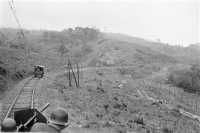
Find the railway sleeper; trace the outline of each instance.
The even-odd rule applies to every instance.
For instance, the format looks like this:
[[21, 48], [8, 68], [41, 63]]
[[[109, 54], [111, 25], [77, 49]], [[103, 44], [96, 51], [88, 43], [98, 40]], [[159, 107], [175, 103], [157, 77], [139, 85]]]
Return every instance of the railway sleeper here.
[[20, 99], [18, 100], [25, 99], [27, 100], [28, 98], [29, 100], [32, 95], [31, 94], [27, 94], [26, 95], [22, 95], [18, 98]]
[[25, 89], [21, 92], [23, 93], [26, 92], [30, 92], [31, 93], [33, 89], [34, 88], [30, 89]]
[[27, 99], [19, 99], [21, 100], [17, 101], [16, 105], [19, 104], [30, 104], [31, 102], [31, 100]]
[[33, 86], [27, 86], [29, 87], [25, 86], [24, 89], [29, 90], [31, 90], [35, 87]]
[[18, 107], [24, 106], [22, 107], [26, 106], [30, 106], [30, 102], [28, 103], [21, 103], [15, 104], [17, 105], [13, 108]]
[[13, 108], [12, 113], [14, 113], [16, 111], [22, 110], [30, 108], [30, 106], [24, 106], [26, 107], [21, 107]]
[[33, 86], [30, 90], [30, 88], [26, 89], [27, 88], [23, 89], [23, 93], [25, 91], [30, 91], [30, 92], [34, 89]]
[[29, 94], [25, 94], [27, 95], [22, 95], [19, 97], [19, 101], [20, 99], [24, 99], [25, 98], [26, 99], [31, 97], [33, 95]]
[[18, 104], [14, 107], [19, 108], [25, 108], [23, 107], [27, 108], [25, 107], [30, 107], [30, 104]]
[[29, 100], [23, 99], [22, 99], [18, 101], [17, 102], [14, 107], [19, 105], [24, 104], [29, 105], [32, 101], [28, 99]]
[[22, 93], [24, 94], [25, 92], [25, 94], [28, 93], [32, 93], [33, 90], [24, 90]]
[[32, 88], [37, 84], [35, 83], [31, 84], [28, 84], [23, 87], [25, 88]]

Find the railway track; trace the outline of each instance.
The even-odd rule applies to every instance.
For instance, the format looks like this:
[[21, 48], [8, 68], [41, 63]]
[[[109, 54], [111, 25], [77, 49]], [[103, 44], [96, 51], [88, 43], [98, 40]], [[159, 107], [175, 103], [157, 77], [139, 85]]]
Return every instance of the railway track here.
[[16, 95], [12, 96], [11, 96], [9, 101], [5, 101], [3, 104], [1, 116], [1, 121], [2, 121], [6, 118], [12, 118], [14, 117], [14, 113], [15, 111], [27, 108], [34, 108], [35, 104], [34, 98], [35, 90], [37, 86], [39, 79], [37, 79], [32, 77], [28, 79], [27, 79], [20, 87]]

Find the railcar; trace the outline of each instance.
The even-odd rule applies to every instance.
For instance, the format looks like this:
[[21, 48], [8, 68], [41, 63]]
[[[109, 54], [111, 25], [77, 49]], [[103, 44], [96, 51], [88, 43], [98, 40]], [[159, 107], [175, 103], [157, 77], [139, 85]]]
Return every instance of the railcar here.
[[42, 78], [44, 75], [44, 69], [45, 67], [41, 65], [35, 65], [34, 68], [34, 77], [37, 78]]

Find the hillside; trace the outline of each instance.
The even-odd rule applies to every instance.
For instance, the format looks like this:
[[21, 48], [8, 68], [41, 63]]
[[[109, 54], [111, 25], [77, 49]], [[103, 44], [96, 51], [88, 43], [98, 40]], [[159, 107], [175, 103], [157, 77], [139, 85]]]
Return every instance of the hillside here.
[[[200, 50], [197, 44], [186, 47], [174, 46], [120, 34], [108, 33], [104, 33], [92, 28], [87, 28], [77, 27], [73, 29], [71, 28], [60, 31], [34, 30], [32, 31], [24, 30], [26, 40], [20, 37], [18, 29], [0, 29], [0, 30], [6, 37], [0, 36], [0, 86], [4, 92], [8, 87], [8, 84], [14, 81], [18, 81], [27, 76], [31, 75], [32, 67], [37, 64], [46, 65], [45, 76], [41, 81], [40, 88], [36, 93], [40, 106], [47, 102], [51, 102], [51, 107], [46, 113], [47, 117], [52, 109], [58, 106], [66, 108], [70, 116], [70, 124], [75, 126], [80, 125], [86, 128], [102, 127], [105, 128], [114, 128], [120, 132], [131, 131], [139, 133], [154, 132], [169, 133], [170, 131], [178, 133], [199, 132], [199, 128], [197, 120], [192, 119], [180, 113], [179, 110], [184, 110], [196, 115], [200, 115], [198, 104], [200, 101], [198, 95], [185, 92], [180, 88], [174, 86], [168, 83], [168, 75], [171, 69], [177, 69], [190, 66], [190, 64], [199, 63], [200, 59]], [[68, 86], [68, 78], [64, 68], [69, 57], [72, 61], [72, 64], [79, 63], [82, 68], [80, 77], [81, 87], [79, 88]]]
[[43, 56], [43, 58], [48, 57], [67, 58], [69, 54], [73, 60], [76, 60], [80, 62], [86, 62], [85, 65], [88, 63], [94, 65], [94, 62], [99, 63], [103, 60], [107, 60], [113, 65], [114, 58], [118, 58], [116, 65], [120, 63], [125, 65], [129, 65], [135, 62], [141, 62], [146, 63], [153, 62], [157, 62], [163, 63], [180, 61], [181, 62], [191, 63], [195, 61], [198, 61], [200, 57], [199, 53], [199, 49], [194, 48], [195, 46], [184, 47], [176, 46], [172, 46], [167, 44], [149, 41], [141, 38], [128, 36], [128, 35], [109, 33], [103, 33], [95, 29], [88, 28], [77, 27], [73, 29], [71, 28], [60, 31], [48, 31], [42, 30], [38, 31], [34, 30], [30, 31], [28, 30], [24, 30], [26, 37], [26, 44], [20, 36], [18, 29], [1, 29], [1, 31], [7, 36], [7, 40], [1, 36], [1, 47], [7, 47], [13, 49], [24, 49], [25, 47], [29, 49], [29, 51], [36, 55]]
[[[25, 30], [24, 28], [25, 40], [21, 35], [19, 29], [4, 28], [0, 29], [2, 33], [0, 37], [0, 51], [1, 57], [0, 59], [2, 72], [3, 71], [9, 72], [11, 77], [17, 73], [22, 73], [19, 75], [28, 75], [26, 73], [30, 73], [32, 68], [34, 64], [40, 64], [48, 66], [48, 70], [54, 69], [66, 64], [68, 58], [71, 58], [73, 62], [78, 62], [82, 64], [82, 66], [119, 66], [117, 65], [142, 66], [148, 64], [148, 65], [152, 64], [154, 66], [158, 67], [162, 67], [163, 65], [177, 63], [190, 64], [195, 62], [199, 62], [200, 57], [198, 45], [192, 45], [188, 47], [184, 47], [172, 46], [165, 44], [149, 41], [141, 38], [133, 37], [127, 35], [110, 33], [103, 33], [96, 29], [88, 28], [77, 27], [73, 29], [71, 28], [60, 31], [34, 30]], [[1, 77], [4, 85], [5, 76], [4, 72]]]
[[133, 43], [150, 48], [150, 49], [172, 57], [182, 62], [188, 63], [195, 62], [195, 61], [199, 62], [200, 55], [199, 54], [200, 46], [197, 42], [197, 44], [190, 44], [190, 45], [186, 47], [176, 46], [175, 44], [175, 46], [164, 43], [159, 42], [155, 42], [151, 41], [136, 37], [132, 37], [127, 35], [111, 33], [107, 34], [106, 33], [107, 38], [111, 38], [116, 40], [130, 42], [128, 43]]
[[94, 29], [85, 28], [82, 34], [83, 30], [79, 27], [75, 28], [77, 29], [72, 29], [64, 30], [60, 32], [54, 31], [47, 31], [23, 30], [26, 38], [23, 38], [18, 29], [4, 28], [0, 29], [1, 33], [0, 38], [0, 76], [1, 74], [0, 80], [1, 90], [2, 92], [10, 87], [7, 86], [13, 81], [17, 81], [31, 74], [34, 65], [39, 64], [46, 66], [46, 70], [50, 71], [51, 70], [56, 69], [64, 65], [69, 55], [75, 60], [79, 61], [85, 55], [92, 50], [87, 45], [87, 43], [92, 41], [96, 39], [95, 35], [98, 31]]

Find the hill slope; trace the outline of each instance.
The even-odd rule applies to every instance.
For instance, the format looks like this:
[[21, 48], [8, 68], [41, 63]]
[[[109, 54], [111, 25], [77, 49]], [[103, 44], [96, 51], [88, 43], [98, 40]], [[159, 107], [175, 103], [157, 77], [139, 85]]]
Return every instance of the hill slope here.
[[[179, 63], [188, 64], [200, 61], [200, 51], [197, 45], [193, 45], [189, 47], [184, 47], [172, 46], [165, 44], [149, 41], [139, 38], [126, 35], [110, 33], [102, 33], [96, 29], [88, 28], [77, 27], [73, 29], [71, 28], [62, 31], [32, 30], [24, 30], [24, 32], [26, 37], [25, 41], [21, 36], [19, 30], [17, 29], [4, 28], [0, 30], [5, 36], [0, 36], [0, 49], [1, 59], [0, 57], [1, 67], [2, 71], [8, 71], [14, 74], [18, 71], [25, 71], [25, 73], [29, 73], [31, 70], [33, 65], [37, 64], [41, 64], [47, 66], [49, 70], [53, 68], [57, 68], [61, 66], [66, 64], [68, 58], [70, 57], [72, 61], [81, 63], [84, 66], [108, 66], [129, 65], [133, 66], [146, 65], [152, 64], [159, 67], [164, 65], [169, 64]], [[27, 70], [23, 70], [25, 67], [25, 65]], [[1, 75], [4, 79], [6, 77]]]
[[[150, 132], [169, 132], [173, 131], [179, 133], [198, 132], [200, 128], [197, 121], [180, 114], [179, 109], [183, 109], [191, 112], [195, 114], [200, 114], [198, 109], [199, 107], [194, 105], [194, 102], [199, 102], [198, 96], [189, 94], [176, 87], [166, 83], [168, 73], [171, 67], [185, 66], [197, 62], [200, 58], [200, 53], [198, 46], [194, 45], [187, 47], [172, 46], [160, 43], [149, 41], [142, 39], [119, 34], [103, 33], [95, 29], [77, 27], [73, 29], [70, 28], [62, 31], [31, 31], [25, 30], [26, 40], [25, 44], [21, 38], [18, 38], [18, 30], [14, 29], [1, 29], [9, 40], [15, 40], [11, 43], [1, 37], [0, 55], [1, 75], [2, 86], [6, 86], [6, 82], [14, 75], [19, 72], [22, 73], [29, 73], [35, 64], [41, 64], [47, 66], [51, 72], [47, 72], [41, 81], [40, 88], [36, 91], [39, 105], [43, 105], [46, 102], [51, 102], [51, 107], [46, 113], [48, 116], [50, 111], [58, 106], [66, 108], [70, 116], [70, 124], [77, 126], [81, 125], [86, 128], [101, 127], [116, 128], [119, 132], [130, 131], [139, 133]], [[66, 64], [68, 58], [72, 59], [73, 63], [78, 62], [83, 66], [88, 68], [81, 71], [80, 88], [73, 87], [69, 87], [68, 82], [68, 77], [64, 69], [59, 69]], [[51, 71], [54, 67], [57, 71]]]

